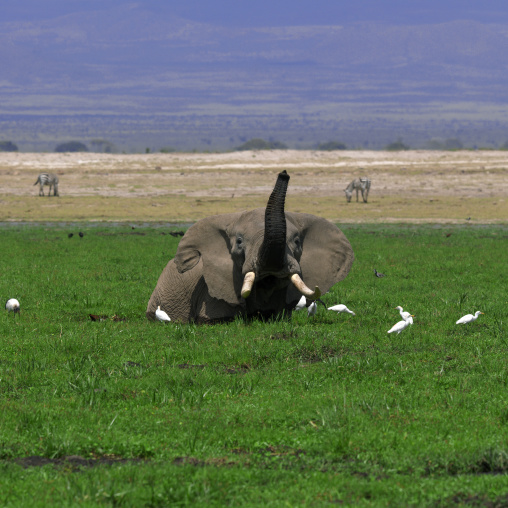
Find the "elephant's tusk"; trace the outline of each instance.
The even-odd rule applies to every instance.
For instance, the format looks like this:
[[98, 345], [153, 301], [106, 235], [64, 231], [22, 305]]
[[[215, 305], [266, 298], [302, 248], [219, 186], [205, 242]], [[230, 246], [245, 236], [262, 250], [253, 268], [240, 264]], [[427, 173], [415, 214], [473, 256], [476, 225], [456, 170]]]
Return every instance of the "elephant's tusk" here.
[[255, 277], [255, 273], [253, 272], [247, 272], [244, 278], [243, 286], [242, 287], [241, 291], [241, 295], [244, 299], [248, 298], [251, 292], [252, 287], [254, 283]]
[[292, 282], [299, 291], [308, 298], [312, 300], [316, 300], [320, 298], [321, 292], [318, 286], [316, 286], [314, 291], [307, 287], [301, 278], [298, 274], [293, 274], [290, 278]]

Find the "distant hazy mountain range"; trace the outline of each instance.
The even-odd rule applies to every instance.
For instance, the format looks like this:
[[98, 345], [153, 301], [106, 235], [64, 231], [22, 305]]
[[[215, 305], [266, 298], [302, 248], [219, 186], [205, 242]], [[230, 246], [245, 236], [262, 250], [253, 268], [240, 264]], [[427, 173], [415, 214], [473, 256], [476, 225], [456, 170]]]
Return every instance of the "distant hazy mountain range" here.
[[8, 138], [27, 148], [48, 149], [56, 140], [108, 138], [124, 149], [138, 149], [142, 146], [210, 149], [232, 147], [251, 137], [276, 138], [292, 146], [307, 146], [331, 139], [342, 141], [349, 146], [377, 147], [399, 137], [418, 147], [433, 137], [460, 137], [465, 143], [492, 146], [508, 140], [508, 25], [461, 21], [430, 25], [394, 26], [378, 23], [351, 24], [343, 26], [304, 26], [234, 29], [193, 22], [171, 15], [162, 18], [133, 4], [105, 11], [69, 15], [41, 21], [0, 23], [0, 140]]

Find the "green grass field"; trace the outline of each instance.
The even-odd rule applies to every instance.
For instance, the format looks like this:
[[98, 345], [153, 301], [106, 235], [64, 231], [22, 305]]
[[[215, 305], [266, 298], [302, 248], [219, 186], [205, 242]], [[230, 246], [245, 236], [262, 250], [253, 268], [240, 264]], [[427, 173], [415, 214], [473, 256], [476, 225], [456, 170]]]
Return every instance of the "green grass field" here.
[[[475, 226], [346, 225], [342, 228], [354, 247], [356, 259], [348, 278], [323, 297], [327, 304], [346, 303], [357, 315], [334, 314], [320, 307], [314, 320], [301, 311], [291, 321], [242, 323], [203, 326], [151, 323], [144, 318], [145, 307], [162, 269], [175, 252], [179, 241], [167, 234], [169, 228], [117, 226], [10, 226], [0, 228], [0, 293], [4, 301], [13, 296], [21, 302], [21, 315], [0, 313], [0, 506], [156, 506], [206, 504], [213, 506], [321, 506], [331, 504], [360, 506], [507, 506], [508, 502], [508, 337], [506, 331], [508, 229], [503, 225]], [[397, 304], [415, 315], [414, 325], [396, 336], [385, 333], [399, 319]], [[478, 310], [485, 312], [476, 322], [463, 326], [454, 325], [459, 316]], [[381, 280], [373, 276], [374, 268], [388, 275]], [[92, 323], [89, 314], [109, 317]]]

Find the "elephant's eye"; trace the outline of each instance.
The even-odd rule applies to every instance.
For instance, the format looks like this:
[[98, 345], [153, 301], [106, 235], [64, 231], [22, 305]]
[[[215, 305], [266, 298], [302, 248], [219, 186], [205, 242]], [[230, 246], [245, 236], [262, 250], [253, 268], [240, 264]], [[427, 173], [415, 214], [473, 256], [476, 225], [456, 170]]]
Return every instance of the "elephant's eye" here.
[[299, 237], [296, 237], [294, 240], [295, 245], [298, 247], [300, 247], [300, 241]]
[[236, 244], [237, 242], [237, 246], [241, 246], [243, 242], [242, 238], [241, 237], [237, 237]]

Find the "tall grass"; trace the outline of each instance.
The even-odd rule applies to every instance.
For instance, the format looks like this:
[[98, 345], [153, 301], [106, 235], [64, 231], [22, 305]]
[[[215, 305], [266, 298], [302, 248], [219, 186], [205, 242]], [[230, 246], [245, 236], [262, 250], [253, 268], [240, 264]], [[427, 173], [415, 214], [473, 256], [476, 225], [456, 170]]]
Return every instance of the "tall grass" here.
[[[320, 307], [315, 318], [308, 319], [305, 312], [296, 313], [291, 321], [234, 323], [210, 326], [151, 323], [144, 318], [145, 307], [162, 269], [176, 251], [178, 241], [161, 228], [99, 227], [83, 226], [84, 238], [77, 236], [77, 227], [4, 227], [0, 232], [0, 291], [4, 299], [18, 297], [22, 315], [0, 314], [0, 501], [1, 505], [95, 504], [155, 505], [206, 503], [213, 505], [283, 505], [340, 503], [361, 506], [506, 502], [508, 459], [508, 378], [506, 320], [506, 258], [508, 231], [506, 227], [344, 226], [357, 257], [348, 278], [323, 297], [327, 304], [346, 303], [356, 316], [333, 314]], [[414, 325], [396, 336], [385, 333], [399, 319], [397, 304], [415, 315]], [[478, 310], [485, 312], [476, 322], [463, 326], [454, 325], [459, 316]], [[53, 461], [42, 467], [27, 467], [43, 458]], [[108, 316], [104, 321], [91, 322], [89, 314]], [[374, 278], [374, 268], [388, 275], [382, 279]]]

